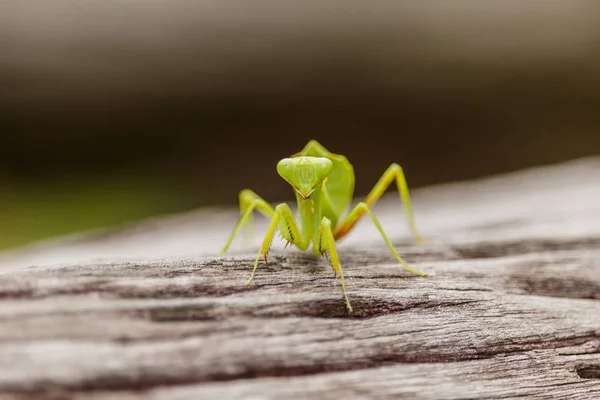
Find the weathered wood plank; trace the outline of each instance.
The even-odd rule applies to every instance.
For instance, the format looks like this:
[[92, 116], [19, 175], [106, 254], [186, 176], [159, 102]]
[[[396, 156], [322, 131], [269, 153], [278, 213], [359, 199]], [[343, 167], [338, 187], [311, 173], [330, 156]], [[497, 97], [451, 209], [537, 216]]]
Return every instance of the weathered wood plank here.
[[401, 219], [397, 197], [390, 195], [374, 208], [403, 256], [413, 265], [436, 275], [430, 278], [413, 277], [398, 266], [366, 219], [339, 249], [355, 314], [347, 314], [337, 285], [325, 260], [315, 260], [310, 254], [274, 248], [268, 264], [261, 266], [253, 286], [244, 286], [254, 254], [254, 246], [247, 251], [236, 241], [238, 255], [215, 257], [238, 213], [234, 210], [207, 210], [44, 244], [3, 256], [0, 265], [0, 392], [7, 398], [139, 398], [169, 399], [228, 398], [366, 398], [402, 397], [432, 399], [490, 398], [600, 398], [600, 184], [600, 160], [590, 159], [486, 180], [421, 189], [414, 194], [419, 225], [431, 241], [426, 247], [413, 244]]

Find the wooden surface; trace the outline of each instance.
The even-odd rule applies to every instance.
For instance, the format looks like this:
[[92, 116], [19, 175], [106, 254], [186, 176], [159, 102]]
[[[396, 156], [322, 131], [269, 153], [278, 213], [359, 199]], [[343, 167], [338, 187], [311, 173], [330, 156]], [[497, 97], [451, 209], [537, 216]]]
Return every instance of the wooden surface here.
[[[481, 398], [600, 399], [600, 159], [587, 159], [484, 180], [419, 189], [413, 193], [418, 226], [429, 239], [427, 247], [414, 244], [409, 236], [396, 195], [390, 192], [374, 209], [401, 254], [415, 267], [436, 274], [430, 278], [419, 278], [401, 270], [368, 220], [364, 220], [339, 248], [355, 313], [347, 315], [339, 288], [326, 261], [275, 243], [268, 265], [261, 265], [253, 286], [244, 287], [257, 246], [243, 247], [243, 239], [235, 240], [231, 256], [216, 257], [237, 216], [237, 210], [210, 209], [148, 221], [135, 225], [52, 241], [3, 255], [0, 259], [0, 391], [2, 399], [56, 398], [98, 399], [341, 398], [392, 398], [452, 399]], [[266, 221], [258, 217], [256, 245]]]

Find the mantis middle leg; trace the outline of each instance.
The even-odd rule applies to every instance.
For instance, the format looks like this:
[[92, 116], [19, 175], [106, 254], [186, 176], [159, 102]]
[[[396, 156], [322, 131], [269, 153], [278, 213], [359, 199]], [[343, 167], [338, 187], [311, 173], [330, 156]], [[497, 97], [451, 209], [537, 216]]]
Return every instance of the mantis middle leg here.
[[[241, 215], [228, 240], [221, 252], [221, 255], [225, 253], [239, 230], [242, 226], [251, 227], [252, 223], [252, 212], [256, 209], [268, 218], [271, 218], [275, 212], [271, 206], [263, 199], [254, 192], [248, 189], [244, 189], [239, 193], [240, 211]], [[247, 239], [250, 233], [246, 230], [246, 237]]]
[[365, 202], [361, 202], [356, 206], [346, 218], [342, 221], [340, 223], [334, 232], [334, 238], [337, 239], [336, 233], [341, 232], [345, 232], [344, 234], [351, 230], [359, 219], [366, 213], [368, 214], [385, 241], [395, 259], [400, 262], [406, 270], [420, 276], [428, 276], [428, 274], [415, 269], [411, 267], [400, 257], [389, 239], [375, 216], [370, 209], [369, 205]]
[[[417, 230], [413, 214], [408, 186], [401, 166], [395, 163], [390, 165], [367, 196], [364, 202], [367, 206], [371, 206], [376, 203], [393, 181], [395, 180], [397, 185], [398, 191], [402, 201], [407, 218], [409, 227], [413, 236], [417, 242], [424, 243], [424, 239]], [[334, 233], [335, 239], [338, 240], [345, 236], [354, 226], [363, 213], [355, 209], [353, 218], [346, 218], [345, 222], [337, 227]], [[361, 208], [363, 212], [367, 209]]]

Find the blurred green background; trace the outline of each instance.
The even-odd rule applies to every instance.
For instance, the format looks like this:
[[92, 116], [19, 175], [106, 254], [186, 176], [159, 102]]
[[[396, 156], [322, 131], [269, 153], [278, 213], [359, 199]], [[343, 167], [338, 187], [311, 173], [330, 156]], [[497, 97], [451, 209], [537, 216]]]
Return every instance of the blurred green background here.
[[181, 0], [74, 3], [70, 1], [0, 2], [0, 250], [22, 245], [39, 239], [99, 227], [113, 226], [142, 218], [212, 205], [236, 205], [238, 191], [248, 186], [271, 202], [293, 198], [289, 188], [275, 173], [276, 161], [299, 150], [312, 137], [333, 151], [346, 154], [356, 167], [358, 196], [366, 194], [390, 162], [403, 164], [411, 187], [483, 176], [600, 153], [600, 8], [595, 1], [544, 2], [502, 1], [343, 2], [290, 1], [226, 2]]

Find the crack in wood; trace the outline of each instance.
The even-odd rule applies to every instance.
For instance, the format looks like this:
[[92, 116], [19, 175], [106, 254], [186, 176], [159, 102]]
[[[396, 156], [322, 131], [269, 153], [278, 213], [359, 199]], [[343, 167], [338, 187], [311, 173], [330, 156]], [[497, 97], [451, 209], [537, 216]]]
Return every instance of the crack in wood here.
[[567, 240], [531, 239], [527, 240], [508, 242], [479, 243], [473, 246], [453, 246], [452, 249], [461, 259], [473, 259], [488, 258], [505, 257], [535, 253], [587, 250], [596, 250], [600, 248], [600, 237]]
[[[552, 349], [579, 344], [591, 339], [597, 339], [598, 336], [585, 336], [546, 342], [543, 347], [533, 341], [520, 348], [508, 348], [501, 346], [497, 348], [481, 349], [474, 353], [463, 353], [438, 355], [428, 350], [417, 350], [403, 354], [397, 354], [382, 352], [367, 359], [348, 362], [335, 362], [310, 365], [284, 367], [280, 366], [269, 367], [254, 363], [249, 363], [242, 366], [241, 371], [236, 373], [210, 372], [205, 371], [203, 375], [194, 374], [182, 375], [175, 375], [167, 373], [155, 375], [151, 373], [134, 376], [125, 376], [117, 374], [108, 374], [81, 381], [75, 384], [59, 384], [43, 381], [34, 381], [25, 387], [21, 386], [0, 385], [1, 393], [15, 394], [58, 393], [92, 392], [97, 391], [144, 391], [158, 387], [194, 384], [212, 382], [228, 382], [240, 380], [270, 378], [293, 377], [326, 374], [344, 371], [365, 370], [370, 370], [397, 364], [446, 363], [466, 362], [476, 360], [483, 360], [518, 353], [524, 353], [540, 349]], [[600, 379], [600, 365], [578, 365], [575, 371], [578, 376], [583, 379]]]
[[598, 364], [594, 366], [584, 365], [586, 366], [579, 366], [575, 369], [579, 377], [583, 379], [600, 379], [600, 364]]
[[300, 302], [284, 309], [277, 309], [270, 306], [260, 306], [236, 307], [212, 305], [181, 305], [183, 306], [149, 308], [137, 315], [142, 318], [147, 318], [155, 322], [166, 322], [226, 319], [239, 316], [249, 316], [261, 318], [283, 318], [298, 317], [356, 319], [356, 320], [375, 318], [383, 315], [396, 314], [417, 309], [442, 308], [447, 308], [467, 305], [480, 302], [482, 300], [462, 300], [454, 301], [450, 300], [414, 301], [396, 302], [370, 298], [359, 297], [354, 299], [358, 309], [356, 313], [349, 314], [337, 299], [306, 301]]

